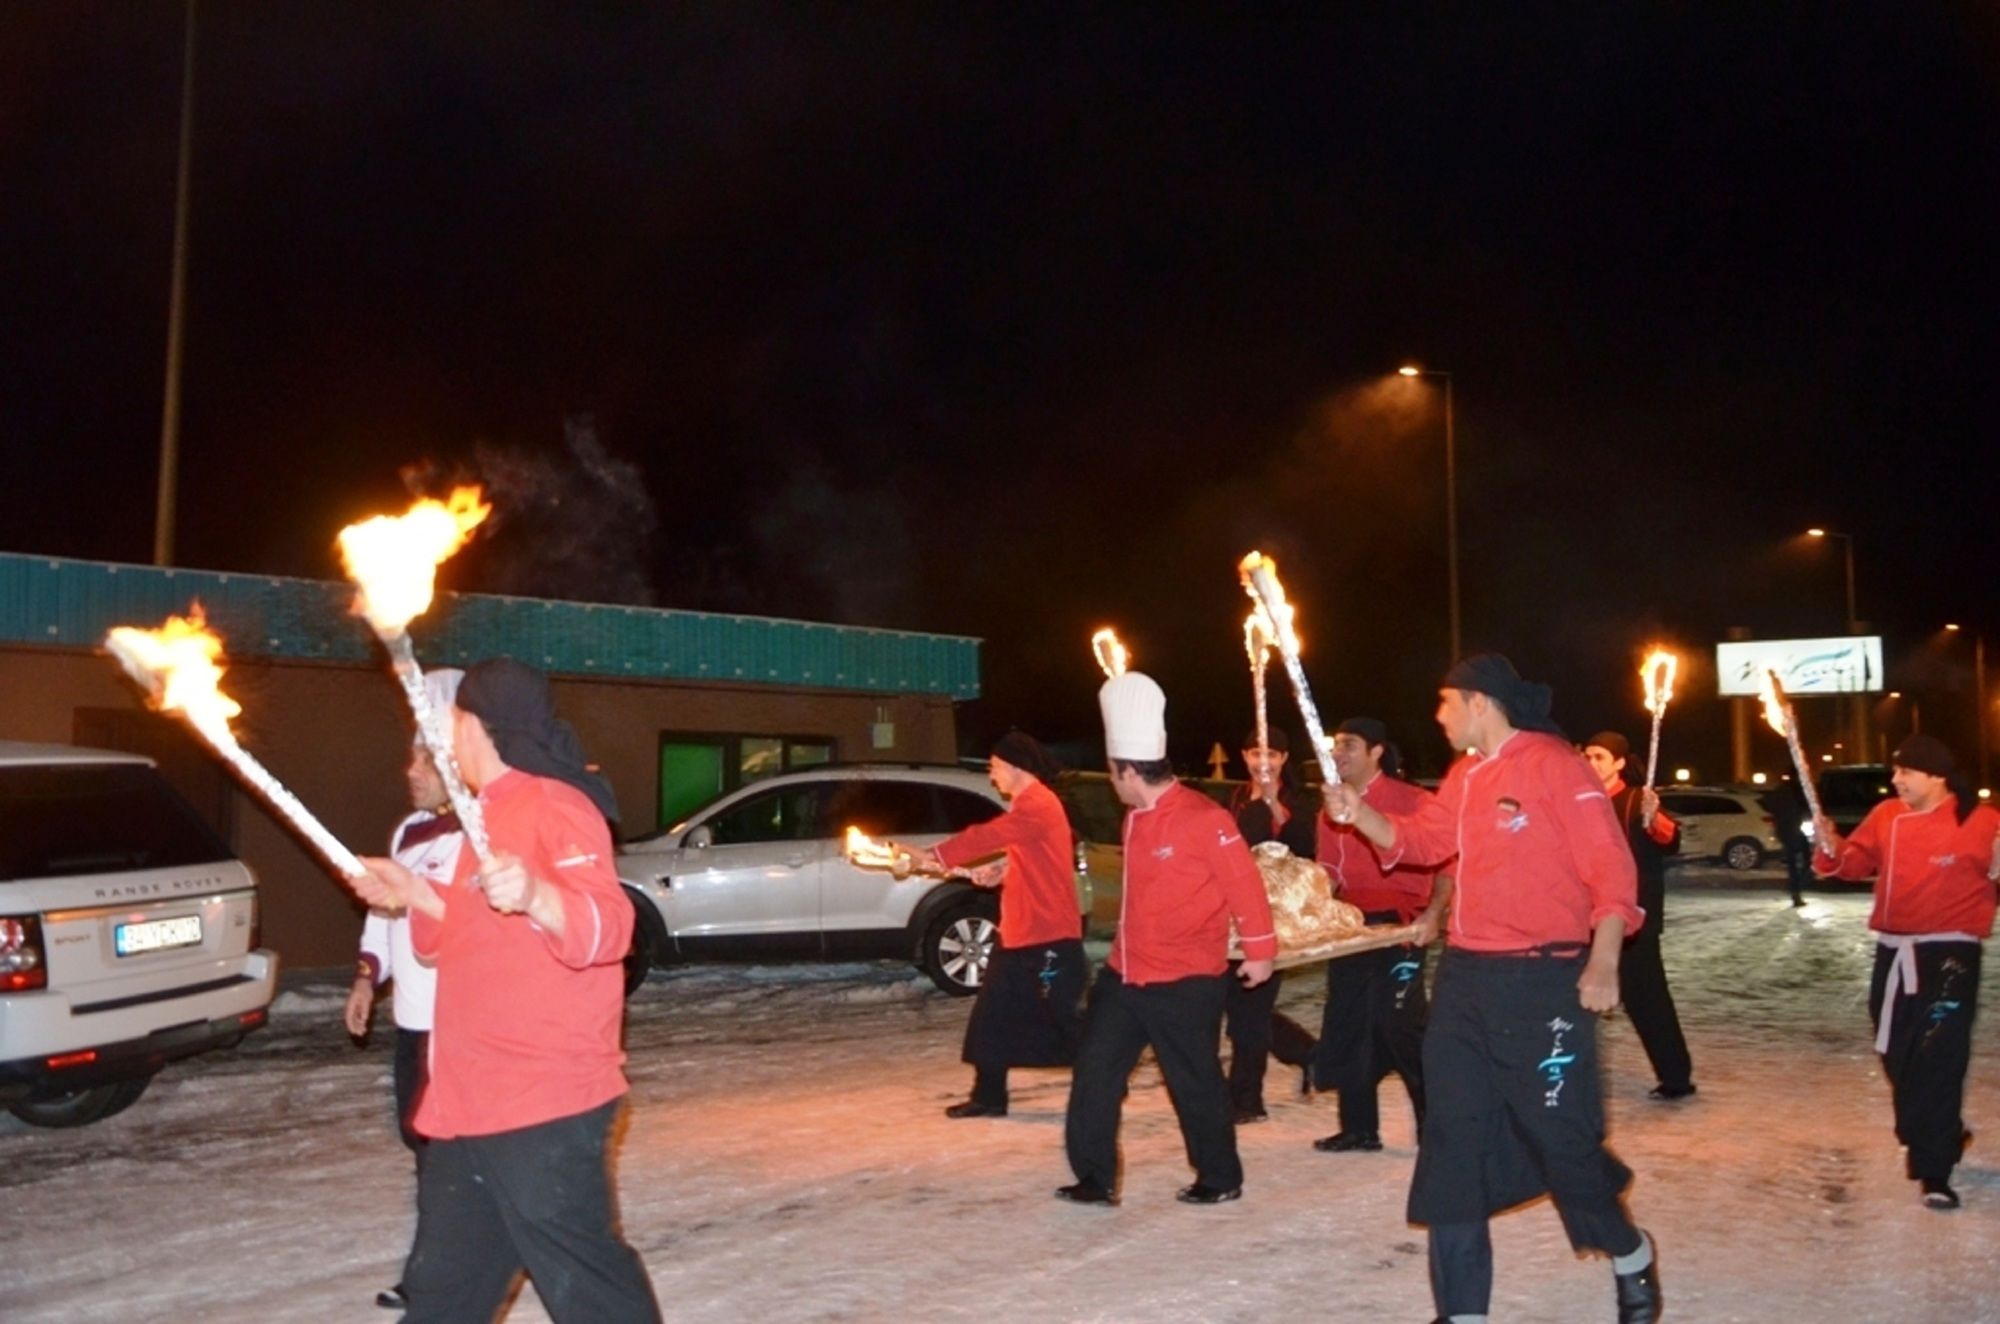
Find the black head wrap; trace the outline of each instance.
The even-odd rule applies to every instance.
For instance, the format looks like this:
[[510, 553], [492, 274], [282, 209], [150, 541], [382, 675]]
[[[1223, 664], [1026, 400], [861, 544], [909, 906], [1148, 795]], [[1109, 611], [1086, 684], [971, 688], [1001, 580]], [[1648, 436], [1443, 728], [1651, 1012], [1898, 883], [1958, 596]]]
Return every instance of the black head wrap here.
[[1599, 747], [1607, 751], [1614, 760], [1622, 759], [1629, 760], [1631, 751], [1629, 742], [1622, 734], [1607, 730], [1592, 736], [1584, 742], [1584, 748]]
[[1027, 733], [1015, 729], [1009, 731], [998, 740], [992, 750], [992, 755], [1052, 786], [1060, 773], [1060, 766], [1042, 745]]
[[480, 718], [504, 763], [521, 771], [566, 782], [588, 796], [608, 821], [617, 822], [615, 793], [606, 779], [588, 767], [574, 729], [555, 715], [552, 692], [546, 674], [507, 657], [483, 661], [468, 668], [458, 690], [456, 706]]
[[[1289, 753], [1289, 738], [1283, 728], [1273, 725], [1268, 727], [1266, 733], [1267, 747], [1274, 752]], [[1252, 750], [1258, 748], [1258, 734], [1253, 728], [1244, 738], [1241, 749]]]
[[1955, 809], [1957, 822], [1964, 823], [1978, 802], [1968, 776], [1959, 769], [1949, 747], [1935, 736], [1919, 733], [1909, 737], [1895, 749], [1891, 761], [1895, 765], [1944, 779], [1957, 801]]
[[1524, 680], [1505, 656], [1494, 653], [1480, 653], [1462, 659], [1447, 672], [1442, 681], [1444, 687], [1483, 693], [1500, 706], [1515, 729], [1563, 735], [1562, 729], [1551, 718], [1552, 690], [1548, 685]]

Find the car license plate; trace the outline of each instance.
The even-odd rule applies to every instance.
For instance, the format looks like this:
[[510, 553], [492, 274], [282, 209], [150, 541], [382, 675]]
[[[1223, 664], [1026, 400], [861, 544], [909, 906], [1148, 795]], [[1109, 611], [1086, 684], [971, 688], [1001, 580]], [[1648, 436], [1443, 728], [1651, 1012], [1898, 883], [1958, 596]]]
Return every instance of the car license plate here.
[[118, 956], [126, 956], [199, 944], [202, 940], [202, 921], [199, 915], [116, 925], [114, 932], [114, 944]]

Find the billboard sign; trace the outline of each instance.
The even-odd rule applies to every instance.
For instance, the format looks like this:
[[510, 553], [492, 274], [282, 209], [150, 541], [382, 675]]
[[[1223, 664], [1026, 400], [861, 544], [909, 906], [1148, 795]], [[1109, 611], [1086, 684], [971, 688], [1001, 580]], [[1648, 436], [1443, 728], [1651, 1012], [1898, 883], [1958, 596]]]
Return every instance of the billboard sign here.
[[1775, 669], [1787, 695], [1801, 696], [1880, 692], [1884, 689], [1881, 636], [1842, 636], [1830, 638], [1731, 642], [1717, 644], [1717, 676], [1721, 696], [1758, 696], [1763, 669]]

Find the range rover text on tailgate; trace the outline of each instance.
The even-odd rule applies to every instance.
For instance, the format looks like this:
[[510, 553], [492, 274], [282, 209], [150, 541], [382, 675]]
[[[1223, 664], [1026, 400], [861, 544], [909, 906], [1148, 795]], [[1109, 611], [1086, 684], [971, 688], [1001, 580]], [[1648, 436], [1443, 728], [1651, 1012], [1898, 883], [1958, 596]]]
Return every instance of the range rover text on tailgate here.
[[0, 741], [0, 1104], [36, 1126], [76, 1126], [110, 1116], [137, 1100], [160, 1068], [174, 1059], [234, 1044], [264, 1021], [276, 987], [276, 953], [258, 948], [256, 879], [208, 825], [166, 784], [150, 761], [131, 754]]

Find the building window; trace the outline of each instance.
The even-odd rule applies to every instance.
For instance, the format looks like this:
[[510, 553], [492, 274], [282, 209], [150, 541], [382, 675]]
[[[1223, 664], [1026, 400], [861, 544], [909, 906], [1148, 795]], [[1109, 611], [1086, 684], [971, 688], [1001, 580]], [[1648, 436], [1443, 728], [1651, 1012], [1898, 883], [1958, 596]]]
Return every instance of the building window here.
[[675, 825], [723, 793], [779, 773], [832, 762], [835, 750], [835, 740], [825, 736], [698, 732], [666, 732], [659, 737], [659, 824], [664, 827]]

